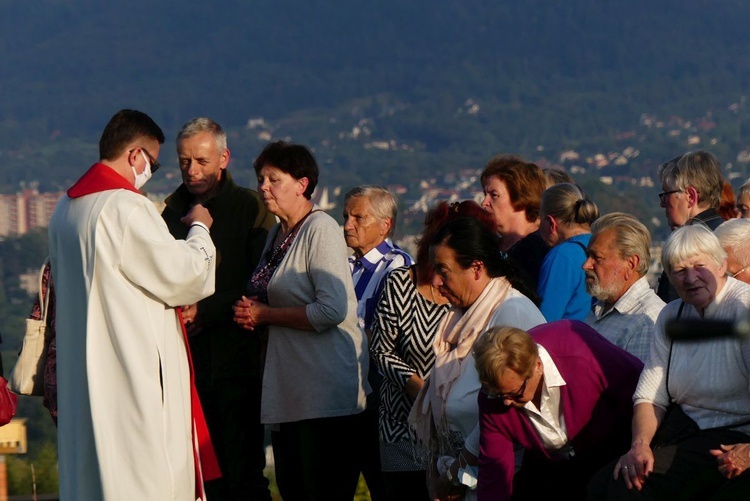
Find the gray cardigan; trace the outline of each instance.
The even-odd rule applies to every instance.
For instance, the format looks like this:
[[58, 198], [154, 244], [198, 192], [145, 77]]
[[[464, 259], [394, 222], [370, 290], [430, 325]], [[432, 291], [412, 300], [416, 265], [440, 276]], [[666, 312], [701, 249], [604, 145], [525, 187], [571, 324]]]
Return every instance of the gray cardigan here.
[[[366, 338], [357, 321], [357, 303], [347, 260], [348, 253], [341, 229], [334, 219], [323, 211], [313, 213], [305, 220], [285, 256], [274, 273], [268, 285], [268, 303], [274, 307], [306, 306], [307, 317], [316, 330], [310, 331], [270, 325], [268, 345], [263, 379], [261, 421], [267, 424], [290, 422], [310, 419], [352, 415], [365, 410], [366, 394], [371, 392], [366, 380], [369, 356]], [[266, 250], [276, 234], [276, 229], [271, 229], [266, 245]]]

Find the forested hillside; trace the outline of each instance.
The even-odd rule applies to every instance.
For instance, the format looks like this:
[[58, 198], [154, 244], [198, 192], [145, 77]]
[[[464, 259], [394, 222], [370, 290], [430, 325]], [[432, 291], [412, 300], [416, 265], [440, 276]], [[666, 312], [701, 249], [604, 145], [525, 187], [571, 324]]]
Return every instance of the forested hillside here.
[[[95, 144], [103, 124], [119, 107], [137, 107], [153, 115], [171, 138], [164, 155], [168, 166], [173, 158], [171, 140], [180, 124], [195, 115], [210, 115], [234, 131], [237, 164], [247, 167], [263, 143], [256, 132], [244, 129], [249, 119], [264, 117], [269, 137], [288, 137], [315, 147], [327, 166], [323, 181], [344, 186], [364, 181], [408, 184], [429, 175], [483, 164], [492, 154], [503, 151], [556, 159], [558, 152], [573, 148], [585, 155], [636, 144], [642, 155], [627, 168], [649, 172], [660, 161], [687, 147], [684, 137], [634, 135], [644, 114], [667, 121], [676, 116], [685, 121], [717, 116], [718, 142], [697, 145], [715, 149], [724, 162], [732, 162], [748, 140], [748, 120], [741, 100], [750, 79], [748, 17], [750, 4], [737, 0], [635, 1], [591, 0], [513, 2], [482, 0], [455, 2], [443, 0], [305, 2], [300, 0], [201, 2], [96, 2], [92, 0], [1, 0], [0, 35], [4, 55], [0, 60], [0, 151], [5, 173], [0, 191], [16, 190], [20, 181], [40, 180], [42, 190], [64, 186], [97, 156]], [[386, 149], [364, 149], [363, 139], [393, 145]]]

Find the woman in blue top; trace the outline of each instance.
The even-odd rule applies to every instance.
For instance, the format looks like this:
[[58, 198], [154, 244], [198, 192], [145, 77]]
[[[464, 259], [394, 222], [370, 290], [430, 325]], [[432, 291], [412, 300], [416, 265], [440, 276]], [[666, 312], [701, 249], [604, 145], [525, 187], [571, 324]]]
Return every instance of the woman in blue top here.
[[542, 193], [540, 216], [540, 233], [545, 242], [552, 247], [543, 261], [538, 284], [538, 292], [542, 299], [540, 309], [548, 322], [563, 319], [585, 319], [591, 307], [592, 299], [586, 289], [585, 274], [581, 267], [587, 257], [586, 249], [590, 239], [590, 224], [600, 215], [597, 206], [587, 198], [577, 185], [570, 183], [561, 183], [550, 187]]

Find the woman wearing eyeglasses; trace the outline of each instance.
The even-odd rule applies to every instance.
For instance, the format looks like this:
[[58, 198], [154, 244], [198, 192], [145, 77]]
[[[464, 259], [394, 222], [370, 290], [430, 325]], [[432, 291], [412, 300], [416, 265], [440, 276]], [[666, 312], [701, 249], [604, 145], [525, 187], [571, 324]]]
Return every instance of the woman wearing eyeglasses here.
[[[644, 499], [663, 500], [748, 499], [748, 488], [744, 487], [741, 497], [711, 497], [734, 487], [735, 480], [727, 481], [717, 459], [710, 453], [736, 444], [750, 442], [750, 340], [733, 337], [716, 337], [715, 326], [702, 320], [733, 321], [746, 318], [750, 304], [750, 286], [726, 275], [727, 255], [715, 234], [704, 225], [688, 225], [675, 230], [670, 236], [662, 252], [662, 265], [680, 298], [667, 304], [659, 315], [650, 353], [633, 397], [634, 406], [632, 443], [620, 458], [594, 475], [589, 488], [590, 500]], [[669, 322], [675, 319], [691, 325], [707, 338], [696, 342], [668, 337]], [[727, 457], [719, 457], [721, 467]], [[738, 477], [746, 482], [748, 475]]]
[[[488, 330], [475, 344], [473, 352], [482, 389], [479, 398], [481, 445], [479, 464], [478, 500], [585, 498], [587, 481], [593, 474], [617, 456], [629, 445], [633, 395], [643, 363], [637, 358], [608, 341], [589, 326], [577, 320], [561, 320], [540, 325], [527, 331], [512, 327], [496, 327]], [[515, 474], [514, 443], [525, 448], [521, 469]]]
[[434, 269], [433, 286], [451, 303], [451, 307], [439, 327], [434, 346], [435, 362], [429, 377], [417, 396], [410, 418], [420, 440], [429, 451], [428, 486], [432, 499], [448, 500], [475, 499], [475, 469], [479, 446], [477, 395], [480, 387], [471, 350], [474, 344], [489, 326], [506, 325], [528, 328], [544, 323], [545, 319], [531, 298], [537, 299], [535, 295], [518, 276], [518, 271], [499, 249], [500, 237], [475, 217], [458, 217], [443, 224], [431, 240], [430, 261]]

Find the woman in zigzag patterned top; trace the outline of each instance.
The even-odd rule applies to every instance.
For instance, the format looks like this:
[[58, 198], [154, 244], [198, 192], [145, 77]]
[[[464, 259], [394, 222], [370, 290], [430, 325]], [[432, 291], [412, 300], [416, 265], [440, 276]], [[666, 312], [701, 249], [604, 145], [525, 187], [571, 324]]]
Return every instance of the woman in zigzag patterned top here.
[[409, 500], [421, 501], [429, 499], [426, 484], [426, 451], [420, 450], [411, 438], [408, 421], [408, 416], [415, 398], [431, 369], [435, 358], [433, 344], [439, 325], [449, 308], [448, 301], [431, 284], [434, 273], [429, 260], [429, 243], [441, 224], [455, 217], [474, 217], [486, 223], [489, 228], [495, 227], [493, 217], [472, 200], [451, 204], [441, 202], [427, 214], [423, 232], [417, 243], [416, 265], [394, 269], [388, 276], [378, 304], [372, 329], [372, 358], [384, 376], [379, 414], [380, 456], [388, 501]]

